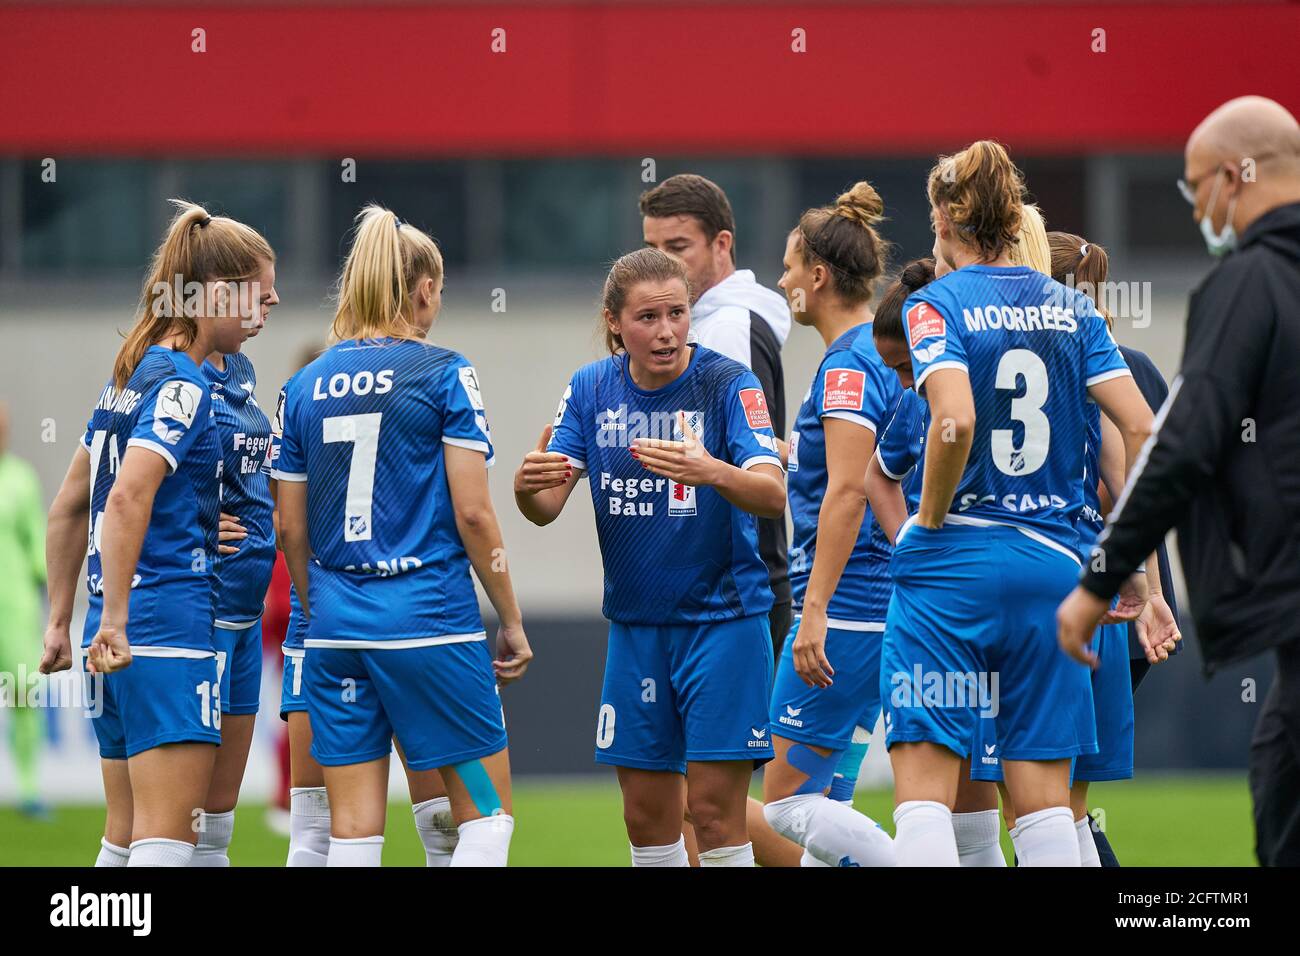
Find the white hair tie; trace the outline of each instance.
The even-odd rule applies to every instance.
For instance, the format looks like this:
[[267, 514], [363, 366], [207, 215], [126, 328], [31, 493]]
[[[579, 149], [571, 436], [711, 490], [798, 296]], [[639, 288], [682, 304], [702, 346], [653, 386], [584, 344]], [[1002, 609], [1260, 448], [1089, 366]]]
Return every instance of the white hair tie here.
[[1089, 246], [1085, 242], [1080, 248], [1079, 252], [1080, 256], [1086, 258], [1088, 251]]

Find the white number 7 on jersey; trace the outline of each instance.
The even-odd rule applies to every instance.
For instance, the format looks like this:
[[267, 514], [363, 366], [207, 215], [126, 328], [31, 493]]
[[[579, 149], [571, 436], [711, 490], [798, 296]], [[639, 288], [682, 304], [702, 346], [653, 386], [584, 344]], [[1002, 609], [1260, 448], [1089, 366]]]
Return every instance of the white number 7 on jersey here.
[[324, 443], [349, 442], [354, 443], [346, 492], [344, 526], [344, 540], [348, 542], [372, 539], [372, 503], [378, 444], [382, 413], [363, 414], [331, 417], [323, 420], [323, 439]]

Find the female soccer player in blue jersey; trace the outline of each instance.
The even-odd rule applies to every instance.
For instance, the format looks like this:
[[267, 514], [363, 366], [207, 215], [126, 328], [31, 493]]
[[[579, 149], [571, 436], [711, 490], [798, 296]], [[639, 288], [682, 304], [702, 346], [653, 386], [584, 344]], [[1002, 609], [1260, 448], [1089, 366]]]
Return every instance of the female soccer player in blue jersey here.
[[[284, 662], [279, 713], [288, 726], [290, 799], [287, 867], [326, 867], [330, 845], [331, 816], [323, 769], [310, 752], [313, 739], [303, 681], [308, 623], [293, 584], [289, 585], [290, 613], [282, 649]], [[406, 772], [416, 830], [424, 849], [427, 867], [445, 867], [451, 864], [459, 834], [443, 778], [437, 770], [414, 770], [409, 767], [399, 742], [395, 741]], [[282, 433], [278, 416], [272, 427], [269, 457], [273, 469], [278, 459]], [[272, 499], [277, 499], [278, 483], [273, 477], [269, 482]], [[313, 349], [299, 367], [311, 363], [320, 353]]]
[[[432, 238], [377, 205], [360, 212], [355, 238], [342, 272], [332, 336], [337, 343], [291, 378], [281, 397], [282, 439], [276, 469], [280, 539], [308, 627], [302, 679], [313, 733], [312, 754], [323, 767], [332, 820], [328, 866], [378, 865], [381, 861], [391, 738], [398, 737], [411, 770], [441, 770], [460, 835], [451, 866], [505, 865], [513, 826], [506, 730], [496, 685], [522, 677], [530, 656], [486, 479], [494, 453], [477, 373], [461, 355], [424, 341], [441, 305], [442, 257]], [[497, 661], [492, 661], [470, 573], [471, 564], [500, 618]]]
[[[228, 355], [214, 351], [200, 367], [210, 387], [213, 416], [222, 457], [219, 550], [222, 557], [214, 597], [214, 644], [221, 692], [222, 744], [217, 753], [210, 790], [204, 805], [192, 867], [228, 867], [228, 852], [233, 833], [234, 812], [247, 761], [260, 696], [262, 663], [261, 614], [276, 552], [267, 462], [271, 437], [269, 420], [255, 400], [256, 374], [248, 357], [241, 352]], [[257, 298], [254, 314], [245, 320], [249, 339], [259, 334], [277, 300], [274, 263], [268, 261], [249, 292]]]
[[220, 453], [207, 384], [199, 367], [209, 353], [237, 353], [258, 307], [252, 284], [275, 260], [269, 244], [250, 227], [180, 201], [179, 209], [156, 253], [137, 316], [51, 510], [47, 540], [51, 613], [41, 670], [48, 673], [72, 665], [68, 629], [76, 578], [87, 553], [90, 600], [84, 635], [88, 688], [100, 750], [108, 812], [98, 866], [186, 866], [194, 854], [193, 808], [204, 806], [220, 735], [222, 707], [212, 632], [219, 512]]
[[[931, 410], [920, 506], [900, 531], [892, 564], [896, 583], [882, 655], [881, 682], [896, 793], [896, 848], [902, 865], [958, 865], [951, 813], [977, 715], [995, 718], [1005, 780], [1018, 816], [1012, 836], [1021, 865], [1080, 865], [1068, 787], [1070, 758], [1096, 750], [1088, 672], [1061, 653], [1053, 640], [1056, 603], [1071, 589], [1080, 567], [1073, 518], [1081, 506], [1085, 402], [1092, 397], [1120, 428], [1130, 467], [1150, 429], [1151, 416], [1100, 316], [1087, 298], [1009, 261], [1007, 250], [1019, 231], [1024, 179], [999, 144], [983, 140], [937, 163], [927, 184], [941, 257], [955, 271], [912, 294], [904, 308], [917, 388]], [[1145, 579], [1135, 576], [1115, 613], [1135, 618], [1146, 601]]]
[[879, 646], [892, 585], [888, 573], [890, 548], [866, 507], [863, 477], [875, 447], [875, 436], [902, 396], [898, 380], [872, 349], [857, 350], [854, 343], [870, 339], [872, 286], [883, 270], [886, 246], [874, 228], [884, 214], [881, 199], [868, 183], [860, 182], [829, 206], [806, 211], [788, 237], [780, 286], [787, 295], [795, 321], [818, 331], [827, 348], [797, 415], [787, 451], [788, 493], [794, 528], [790, 567], [796, 617], [777, 666], [769, 716], [774, 757], [764, 770], [764, 816], [775, 831], [802, 846], [815, 861], [832, 866], [894, 866], [893, 842], [873, 820], [847, 805], [827, 797], [838, 764], [861, 728], [869, 736], [879, 713]]
[[651, 247], [620, 257], [604, 282], [602, 323], [610, 356], [576, 371], [538, 450], [528, 454], [515, 477], [516, 504], [528, 519], [542, 526], [557, 518], [579, 478], [588, 476], [605, 572], [604, 614], [612, 623], [596, 736], [596, 761], [617, 767], [633, 861], [637, 866], [686, 866], [687, 856], [681, 826], [688, 806], [704, 866], [753, 866], [754, 858], [746, 827], [746, 794], [754, 763], [771, 758], [767, 713], [772, 654], [767, 620], [773, 598], [758, 550], [755, 515], [777, 517], [785, 511], [785, 491], [781, 464], [759, 381], [745, 366], [686, 341], [690, 321], [688, 281], [681, 262]]

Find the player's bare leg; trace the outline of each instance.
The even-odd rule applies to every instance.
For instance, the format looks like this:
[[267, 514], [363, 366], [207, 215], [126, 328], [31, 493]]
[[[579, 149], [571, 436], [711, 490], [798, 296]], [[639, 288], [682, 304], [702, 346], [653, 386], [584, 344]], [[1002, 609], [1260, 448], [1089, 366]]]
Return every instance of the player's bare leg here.
[[106, 811], [104, 833], [95, 867], [126, 867], [129, 855], [129, 849], [132, 838], [133, 812], [133, 801], [128, 767], [125, 759], [100, 759], [106, 802]]
[[686, 790], [684, 776], [676, 773], [617, 766], [616, 771], [622, 794], [624, 819], [634, 866], [689, 866], [684, 831], [689, 831], [692, 841], [695, 837], [693, 827], [682, 824], [686, 813]]
[[1003, 759], [1003, 767], [1006, 785], [1015, 808], [1016, 826], [1011, 835], [1016, 851], [1019, 866], [1080, 866], [1079, 844], [1071, 808], [1069, 785], [1070, 760], [1024, 761]]
[[895, 845], [898, 866], [959, 866], [959, 859], [952, 824], [952, 808], [955, 804], [961, 769], [961, 758], [948, 748], [929, 742], [898, 742], [889, 751], [895, 782]]
[[508, 747], [491, 755], [441, 767], [441, 780], [445, 783], [452, 816], [457, 826], [458, 837], [448, 866], [505, 866], [514, 825]]
[[303, 710], [287, 713], [290, 773], [290, 842], [286, 866], [291, 867], [322, 867], [327, 864], [330, 833], [330, 807], [326, 790], [323, 769], [311, 755], [312, 733], [308, 713]]
[[126, 761], [131, 782], [133, 818], [130, 866], [186, 866], [190, 862], [197, 836], [197, 824], [210, 784], [217, 746], [207, 743], [174, 743], [156, 747], [131, 757]]
[[458, 832], [446, 786], [438, 770], [411, 770], [399, 740], [393, 739], [406, 774], [416, 829], [426, 854], [426, 867], [447, 867], [450, 863], [458, 840]]
[[701, 866], [753, 866], [754, 860], [746, 826], [746, 804], [749, 783], [753, 773], [752, 763], [747, 760], [729, 761], [690, 761], [687, 767], [687, 803], [699, 848]]
[[389, 756], [385, 755], [372, 761], [336, 767], [324, 766], [323, 771], [331, 815], [329, 866], [377, 866], [381, 863], [384, 830], [386, 820]]
[[221, 731], [222, 743], [217, 749], [211, 780], [200, 825], [198, 845], [190, 866], [229, 867], [228, 849], [233, 829], [233, 816], [245, 772], [256, 720], [256, 714], [223, 714]]

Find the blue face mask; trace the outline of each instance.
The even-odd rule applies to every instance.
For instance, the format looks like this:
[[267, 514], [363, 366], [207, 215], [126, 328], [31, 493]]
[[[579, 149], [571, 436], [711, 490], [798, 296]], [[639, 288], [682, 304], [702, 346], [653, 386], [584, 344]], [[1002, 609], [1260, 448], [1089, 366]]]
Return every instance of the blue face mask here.
[[1237, 248], [1238, 237], [1232, 223], [1232, 219], [1237, 199], [1233, 197], [1229, 202], [1223, 229], [1217, 233], [1213, 229], [1212, 214], [1216, 204], [1218, 192], [1222, 181], [1220, 177], [1223, 171], [1221, 168], [1216, 175], [1215, 185], [1205, 212], [1198, 224], [1209, 253], [1218, 258]]

